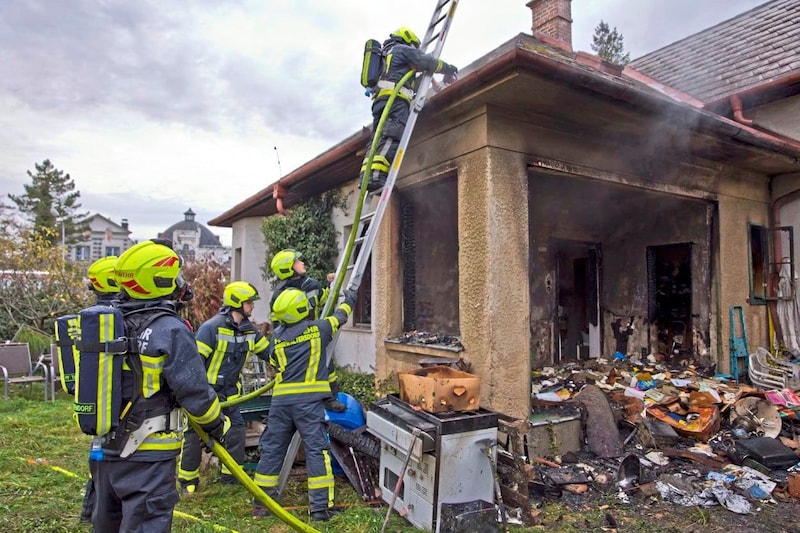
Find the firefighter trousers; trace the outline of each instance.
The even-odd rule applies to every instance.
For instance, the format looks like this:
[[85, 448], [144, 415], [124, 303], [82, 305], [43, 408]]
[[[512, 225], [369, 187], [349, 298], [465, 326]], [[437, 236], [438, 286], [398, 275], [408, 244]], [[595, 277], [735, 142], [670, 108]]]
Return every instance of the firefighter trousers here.
[[[377, 179], [381, 173], [387, 174], [397, 152], [400, 140], [405, 129], [410, 112], [410, 106], [409, 102], [398, 97], [393, 103], [379, 139], [372, 165], [371, 178]], [[372, 105], [373, 123], [373, 135], [376, 130], [387, 101], [389, 97], [383, 97], [376, 100]], [[367, 154], [362, 165], [366, 164], [372, 140], [367, 147]]]
[[176, 487], [175, 478], [176, 458], [166, 460], [147, 462], [129, 460], [113, 461], [92, 461], [90, 467], [95, 489], [95, 504], [92, 516], [93, 531], [107, 533], [130, 532], [165, 533], [171, 532], [173, 509], [180, 499]]
[[302, 439], [306, 459], [310, 512], [326, 510], [333, 505], [334, 495], [334, 480], [331, 464], [323, 399], [288, 405], [271, 405], [266, 428], [260, 438], [261, 453], [254, 480], [273, 499], [278, 497], [279, 476], [286, 452], [295, 430], [299, 432]]
[[[201, 440], [195, 431], [188, 428], [184, 434], [184, 438], [178, 474], [178, 480], [182, 486], [193, 485], [198, 486], [199, 482], [202, 451], [202, 444]], [[224, 407], [222, 412], [230, 418], [231, 426], [225, 438], [224, 447], [232, 457], [239, 465], [243, 465], [245, 454], [245, 444], [246, 424], [240, 410], [239, 406]], [[229, 470], [223, 465], [221, 474], [230, 474]]]

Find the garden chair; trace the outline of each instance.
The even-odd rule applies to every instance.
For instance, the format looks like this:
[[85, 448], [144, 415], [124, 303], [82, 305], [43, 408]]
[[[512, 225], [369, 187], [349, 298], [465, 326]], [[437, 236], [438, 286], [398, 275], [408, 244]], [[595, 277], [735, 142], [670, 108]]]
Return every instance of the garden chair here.
[[786, 388], [794, 390], [800, 388], [800, 380], [798, 380], [798, 368], [796, 364], [788, 363], [780, 361], [775, 358], [764, 347], [758, 347], [755, 353], [749, 355], [748, 375], [752, 384], [758, 388], [767, 390], [774, 389], [780, 390]]
[[0, 345], [0, 376], [2, 376], [4, 389], [4, 398], [9, 399], [9, 385], [21, 385], [31, 390], [33, 383], [44, 383], [44, 399], [48, 401], [50, 384], [50, 374], [48, 366], [41, 366], [43, 372], [41, 376], [35, 374], [28, 343], [7, 342]]

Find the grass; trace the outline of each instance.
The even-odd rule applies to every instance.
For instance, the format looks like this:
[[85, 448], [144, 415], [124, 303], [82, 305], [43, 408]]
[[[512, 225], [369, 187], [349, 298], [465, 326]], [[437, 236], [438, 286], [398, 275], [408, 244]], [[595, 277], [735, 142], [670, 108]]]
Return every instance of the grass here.
[[[89, 437], [81, 433], [72, 419], [70, 398], [59, 391], [55, 402], [43, 402], [41, 384], [34, 384], [33, 390], [12, 389], [12, 399], [0, 401], [0, 533], [52, 533], [59, 532], [91, 533], [91, 527], [79, 522], [87, 471]], [[673, 506], [651, 507], [648, 501], [626, 506], [619, 503], [613, 493], [587, 500], [563, 498], [536, 508], [538, 526], [529, 528], [510, 527], [511, 532], [535, 531], [562, 532], [614, 531], [613, 523], [619, 530], [655, 533], [700, 532], [733, 532], [754, 530], [752, 526], [742, 528], [725, 524], [733, 513], [718, 508], [714, 511]], [[277, 533], [290, 532], [290, 527], [275, 518], [253, 519], [250, 515], [253, 497], [241, 486], [216, 483], [216, 469], [209, 468], [202, 471], [200, 491], [177, 504], [173, 525], [174, 532], [204, 533], [265, 531]], [[345, 477], [336, 477], [336, 503], [345, 506], [345, 511], [326, 523], [312, 523], [321, 532], [371, 533], [380, 531], [388, 506], [371, 507], [363, 503]], [[308, 522], [305, 470], [300, 467], [289, 479], [280, 503], [301, 520]], [[780, 525], [790, 523], [779, 517], [768, 518], [762, 514], [755, 518], [761, 531], [788, 531]], [[418, 531], [393, 511], [387, 532], [398, 533]], [[788, 516], [795, 516], [799, 506], [786, 506]]]
[[[89, 437], [83, 434], [72, 421], [71, 402], [66, 394], [58, 393], [55, 402], [42, 402], [43, 391], [34, 387], [31, 391], [13, 390], [9, 401], [0, 400], [0, 497], [0, 530], [4, 533], [92, 532], [89, 525], [78, 523], [88, 468]], [[213, 469], [205, 469], [202, 474], [200, 491], [177, 504], [172, 531], [190, 533], [249, 532], [253, 531], [288, 532], [292, 528], [275, 518], [253, 519], [250, 515], [252, 508], [252, 496], [243, 486], [214, 483], [218, 473]], [[319, 531], [380, 532], [387, 506], [376, 508], [363, 504], [346, 479], [336, 477], [336, 503], [346, 506], [345, 511], [326, 523], [312, 523]], [[281, 502], [302, 521], [308, 522], [307, 497], [305, 471], [290, 477]], [[416, 530], [394, 512], [386, 531], [401, 532]]]

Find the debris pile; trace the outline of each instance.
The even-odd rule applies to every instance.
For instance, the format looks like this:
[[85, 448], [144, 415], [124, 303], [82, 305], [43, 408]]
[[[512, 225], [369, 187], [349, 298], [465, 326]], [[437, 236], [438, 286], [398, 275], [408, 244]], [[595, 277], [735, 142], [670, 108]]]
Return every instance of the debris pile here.
[[521, 523], [531, 524], [538, 512], [535, 508], [545, 501], [587, 499], [599, 494], [613, 494], [623, 502], [661, 499], [678, 505], [706, 507], [720, 505], [735, 513], [755, 513], [763, 503], [800, 498], [800, 458], [797, 451], [800, 440], [800, 400], [790, 387], [766, 390], [733, 381], [729, 376], [713, 375], [713, 368], [700, 368], [685, 360], [674, 368], [651, 357], [643, 362], [617, 354], [611, 360], [595, 359], [535, 370], [532, 382], [532, 416], [526, 421], [501, 417], [501, 442], [506, 441], [497, 461], [505, 500], [518, 506]]
[[391, 337], [386, 340], [403, 344], [422, 345], [434, 345], [456, 349], [463, 350], [460, 337], [457, 336], [432, 333], [424, 331], [413, 330], [404, 333], [399, 337]]

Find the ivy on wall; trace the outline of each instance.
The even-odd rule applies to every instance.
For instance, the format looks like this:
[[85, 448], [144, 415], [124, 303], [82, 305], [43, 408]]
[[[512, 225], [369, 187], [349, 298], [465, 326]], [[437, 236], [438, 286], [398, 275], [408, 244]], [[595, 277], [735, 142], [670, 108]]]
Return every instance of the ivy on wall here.
[[267, 250], [264, 264], [261, 268], [263, 280], [275, 283], [276, 279], [270, 268], [270, 263], [274, 254], [283, 249], [294, 249], [301, 253], [307, 270], [307, 275], [315, 279], [324, 285], [327, 273], [335, 271], [339, 250], [338, 232], [335, 228], [331, 217], [334, 208], [345, 209], [345, 199], [337, 192], [327, 192], [301, 204], [291, 207], [289, 216], [276, 215], [265, 219], [262, 225], [262, 231]]

